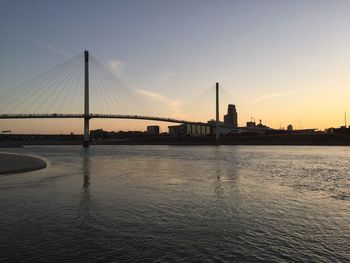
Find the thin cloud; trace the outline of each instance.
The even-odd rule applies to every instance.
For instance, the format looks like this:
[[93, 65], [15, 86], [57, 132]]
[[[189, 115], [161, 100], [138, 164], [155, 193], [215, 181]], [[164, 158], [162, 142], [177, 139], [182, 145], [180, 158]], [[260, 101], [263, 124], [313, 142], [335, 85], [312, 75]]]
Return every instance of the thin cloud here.
[[63, 50], [55, 47], [41, 40], [34, 38], [32, 38], [32, 41], [39, 46], [43, 47], [49, 50], [64, 56], [68, 56], [69, 54], [69, 52]]
[[182, 103], [178, 101], [174, 100], [172, 100], [159, 93], [154, 92], [141, 89], [136, 89], [136, 93], [137, 92], [141, 95], [150, 99], [155, 102], [158, 102], [171, 108], [175, 117], [181, 118], [186, 117], [186, 115], [182, 113], [181, 107]]
[[163, 74], [160, 76], [160, 81], [163, 82], [167, 81], [176, 75], [175, 73], [167, 72]]
[[309, 67], [314, 68], [319, 68], [320, 66], [320, 64], [316, 63], [313, 63], [309, 64]]
[[162, 95], [158, 93], [153, 92], [140, 89], [137, 89], [136, 91], [141, 94], [145, 96], [153, 99], [160, 100], [164, 101], [166, 98]]
[[281, 97], [293, 95], [299, 92], [300, 91], [293, 91], [289, 92], [273, 93], [264, 95], [254, 98], [253, 101], [255, 103], [260, 102], [271, 99], [279, 97]]
[[108, 61], [108, 65], [111, 70], [115, 73], [121, 75], [123, 71], [124, 65], [122, 61], [115, 59]]

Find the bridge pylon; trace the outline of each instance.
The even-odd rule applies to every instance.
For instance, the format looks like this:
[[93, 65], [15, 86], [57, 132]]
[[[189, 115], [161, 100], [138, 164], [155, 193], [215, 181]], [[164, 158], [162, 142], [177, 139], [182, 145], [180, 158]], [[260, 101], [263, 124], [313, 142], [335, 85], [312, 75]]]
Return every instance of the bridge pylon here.
[[89, 122], [90, 118], [89, 111], [89, 54], [88, 50], [84, 50], [84, 70], [85, 68], [84, 88], [84, 130], [83, 147], [87, 148], [88, 146], [89, 148], [90, 141], [90, 137]]

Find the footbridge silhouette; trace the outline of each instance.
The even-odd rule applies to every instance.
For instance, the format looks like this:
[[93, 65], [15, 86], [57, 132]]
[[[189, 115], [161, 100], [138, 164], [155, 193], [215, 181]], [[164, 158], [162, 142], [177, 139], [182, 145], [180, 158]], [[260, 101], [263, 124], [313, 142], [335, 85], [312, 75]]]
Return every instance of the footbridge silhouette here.
[[[91, 119], [95, 118], [104, 119], [128, 119], [143, 120], [147, 120], [165, 122], [185, 124], [194, 124], [211, 125], [206, 123], [183, 120], [171, 118], [162, 117], [144, 116], [135, 115], [113, 114], [89, 114], [88, 118]], [[50, 119], [54, 118], [69, 119], [80, 119], [85, 118], [85, 114], [59, 114], [54, 113], [50, 114], [0, 114], [0, 119]]]
[[[0, 107], [0, 119], [84, 119], [84, 134], [83, 147], [89, 147], [90, 137], [90, 132], [89, 125], [90, 119], [122, 119], [145, 120], [184, 124], [191, 124], [216, 126], [216, 138], [219, 139], [219, 84], [216, 82], [216, 121], [215, 125], [196, 121], [144, 114], [112, 114], [116, 107], [123, 108], [124, 111], [132, 111], [136, 107], [138, 108], [137, 112], [145, 113], [141, 107], [143, 102], [136, 96], [127, 89], [117, 80], [121, 88], [116, 96], [114, 85], [110, 84], [109, 75], [105, 78], [108, 80], [104, 84], [94, 76], [90, 80], [89, 71], [89, 53], [86, 49], [82, 60], [78, 55], [78, 67], [82, 69], [79, 74], [73, 74], [73, 70], [68, 68], [66, 75], [59, 72], [59, 69], [66, 68], [67, 64], [63, 63], [56, 67], [55, 71], [43, 73], [43, 76], [48, 75], [48, 79], [41, 79], [39, 84], [34, 81], [27, 83], [22, 87], [12, 90], [0, 98], [0, 106], [6, 105], [5, 110]], [[95, 86], [99, 86], [104, 92], [96, 90], [92, 97], [98, 101], [95, 106], [98, 105], [107, 106], [107, 100], [112, 101], [109, 113], [92, 113], [90, 109], [90, 81]], [[78, 110], [84, 108], [83, 113], [73, 113], [78, 111], [74, 110], [65, 113], [57, 111], [67, 111], [68, 105], [76, 105]], [[67, 101], [75, 96], [78, 98], [84, 97], [83, 105], [77, 105], [76, 100], [69, 104]], [[78, 85], [79, 77], [83, 82], [83, 90], [76, 89]], [[96, 69], [101, 71], [102, 66], [95, 60]], [[43, 113], [42, 109], [46, 106], [47, 113]], [[58, 109], [53, 112], [55, 105]], [[131, 99], [124, 99], [128, 95]], [[129, 103], [133, 99], [134, 104]]]

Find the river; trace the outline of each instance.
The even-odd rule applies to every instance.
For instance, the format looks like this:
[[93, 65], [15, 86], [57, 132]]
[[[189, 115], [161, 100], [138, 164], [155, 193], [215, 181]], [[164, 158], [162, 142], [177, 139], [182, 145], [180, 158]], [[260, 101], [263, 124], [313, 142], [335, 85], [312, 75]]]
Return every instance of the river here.
[[33, 146], [23, 148], [5, 149], [0, 151], [38, 156], [44, 159], [48, 164], [47, 168], [33, 172], [0, 176], [0, 262], [7, 262], [174, 262], [283, 262], [331, 262], [350, 262], [350, 147], [268, 146], [184, 146], [94, 146], [87, 149], [77, 146]]

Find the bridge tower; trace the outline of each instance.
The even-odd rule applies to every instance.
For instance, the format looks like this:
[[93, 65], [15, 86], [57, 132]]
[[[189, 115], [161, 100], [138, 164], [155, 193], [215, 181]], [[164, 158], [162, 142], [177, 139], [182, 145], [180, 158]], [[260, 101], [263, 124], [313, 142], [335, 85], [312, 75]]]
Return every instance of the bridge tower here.
[[216, 140], [218, 141], [220, 138], [220, 130], [219, 113], [219, 82], [216, 82]]
[[84, 92], [84, 130], [83, 147], [89, 147], [90, 139], [89, 122], [90, 118], [89, 113], [89, 54], [88, 50], [84, 50], [84, 61], [85, 77], [84, 81], [85, 85]]

